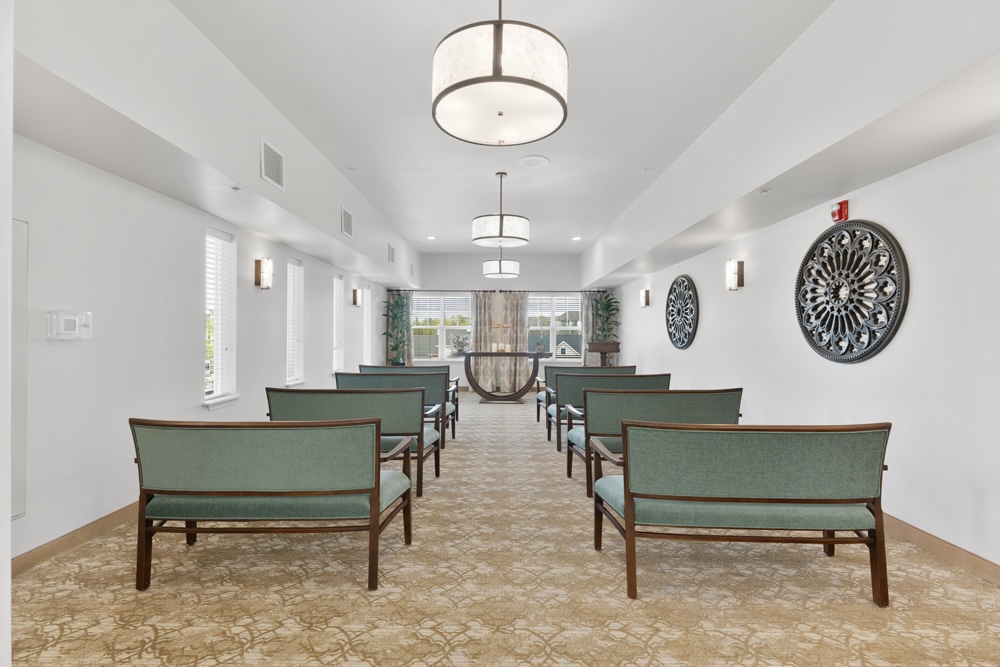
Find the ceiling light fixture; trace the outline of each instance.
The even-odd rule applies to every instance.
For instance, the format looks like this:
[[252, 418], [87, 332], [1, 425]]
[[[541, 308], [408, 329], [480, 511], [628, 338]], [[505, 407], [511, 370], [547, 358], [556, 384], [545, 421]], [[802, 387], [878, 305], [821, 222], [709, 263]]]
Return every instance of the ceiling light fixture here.
[[511, 248], [526, 245], [529, 240], [529, 220], [523, 216], [503, 214], [503, 178], [508, 175], [504, 172], [497, 172], [500, 182], [500, 213], [475, 217], [472, 222], [472, 241], [477, 245], [485, 247], [504, 247]]
[[519, 261], [515, 260], [503, 259], [502, 246], [500, 249], [500, 258], [497, 260], [488, 260], [483, 262], [483, 276], [487, 278], [500, 279], [509, 279], [518, 278], [520, 269]]
[[498, 20], [474, 23], [455, 30], [440, 42], [433, 56], [432, 77], [432, 118], [445, 133], [461, 140], [480, 145], [519, 145], [539, 140], [556, 132], [565, 122], [567, 115], [568, 56], [565, 47], [553, 34], [532, 24], [502, 20], [502, 0], [498, 0]]

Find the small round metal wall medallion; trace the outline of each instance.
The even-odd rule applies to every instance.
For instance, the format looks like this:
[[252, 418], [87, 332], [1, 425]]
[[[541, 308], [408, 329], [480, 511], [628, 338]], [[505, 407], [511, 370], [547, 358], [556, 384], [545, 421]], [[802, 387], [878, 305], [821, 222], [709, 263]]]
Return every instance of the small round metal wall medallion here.
[[681, 275], [674, 280], [669, 290], [666, 307], [666, 326], [669, 337], [673, 345], [679, 349], [684, 349], [690, 346], [696, 334], [699, 312], [697, 292], [692, 279], [686, 275]]
[[909, 288], [907, 267], [904, 255], [894, 237], [880, 225], [862, 220], [850, 220], [831, 227], [821, 234], [806, 253], [797, 275], [795, 305], [800, 328], [807, 342], [818, 354], [831, 361], [842, 363], [855, 363], [870, 358], [885, 348], [899, 327], [906, 308]]

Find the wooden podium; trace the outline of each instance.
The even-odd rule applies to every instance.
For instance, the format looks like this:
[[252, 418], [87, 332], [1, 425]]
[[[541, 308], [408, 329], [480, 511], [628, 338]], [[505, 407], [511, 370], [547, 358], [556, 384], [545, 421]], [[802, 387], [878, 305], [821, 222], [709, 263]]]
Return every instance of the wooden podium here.
[[[470, 387], [486, 402], [521, 402], [521, 398], [530, 391], [538, 373], [539, 359], [551, 356], [548, 352], [465, 352], [465, 375]], [[489, 391], [478, 384], [472, 372], [472, 361], [473, 357], [486, 358], [529, 358], [533, 360], [532, 368], [523, 387], [512, 393], [497, 393]]]

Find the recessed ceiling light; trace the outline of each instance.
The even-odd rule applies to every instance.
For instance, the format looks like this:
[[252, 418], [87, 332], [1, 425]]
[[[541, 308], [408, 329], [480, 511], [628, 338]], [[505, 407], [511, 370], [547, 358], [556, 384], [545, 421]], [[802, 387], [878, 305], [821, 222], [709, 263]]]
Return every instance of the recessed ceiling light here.
[[432, 235], [429, 235], [425, 237], [428, 240], [436, 240], [436, 236]]
[[539, 155], [528, 155], [530, 156], [525, 156], [517, 160], [517, 164], [523, 168], [536, 169], [544, 167], [548, 165], [550, 161], [547, 157]]
[[578, 241], [582, 240], [582, 237], [578, 236], [575, 236], [570, 240], [574, 241]]

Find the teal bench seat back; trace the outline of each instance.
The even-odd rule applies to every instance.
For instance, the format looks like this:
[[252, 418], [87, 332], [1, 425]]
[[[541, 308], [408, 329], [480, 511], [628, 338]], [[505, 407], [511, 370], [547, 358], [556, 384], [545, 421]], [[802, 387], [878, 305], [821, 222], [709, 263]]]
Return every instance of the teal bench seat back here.
[[600, 375], [604, 374], [615, 375], [634, 375], [636, 372], [636, 365], [626, 366], [572, 366], [546, 365], [544, 369], [544, 375], [546, 387], [555, 389], [556, 384], [555, 374], [567, 374]]
[[843, 426], [742, 426], [661, 424], [627, 421], [623, 423], [625, 482], [631, 494], [697, 499], [702, 498], [860, 502], [880, 498], [883, 465], [890, 425], [886, 423]]
[[137, 459], [140, 487], [151, 494], [172, 492], [235, 493], [367, 492], [376, 487], [379, 471], [380, 432], [378, 419], [341, 422], [248, 422], [236, 423], [214, 422], [170, 422], [130, 419]]
[[409, 366], [401, 366], [363, 365], [359, 365], [359, 373], [379, 374], [410, 373], [450, 373], [451, 369], [449, 365], [431, 365]]
[[583, 390], [587, 388], [600, 389], [658, 390], [666, 390], [670, 388], [670, 374], [646, 374], [642, 375], [604, 374], [600, 375], [594, 374], [581, 375], [558, 373], [556, 377], [556, 405], [561, 409], [567, 404], [583, 409], [584, 405]]
[[390, 389], [361, 389], [343, 390], [266, 388], [270, 420], [275, 421], [310, 421], [379, 418], [381, 422], [381, 432], [383, 436], [418, 435], [423, 427], [424, 388]]
[[702, 424], [737, 424], [739, 420], [742, 388], [711, 390], [658, 390], [596, 389], [588, 388], [583, 391], [586, 433], [591, 437], [612, 436], [620, 440], [623, 420]]
[[413, 372], [391, 373], [355, 373], [337, 372], [335, 376], [338, 389], [392, 389], [423, 388], [425, 405], [445, 404], [449, 402], [447, 396], [449, 377], [449, 373], [421, 373]]

